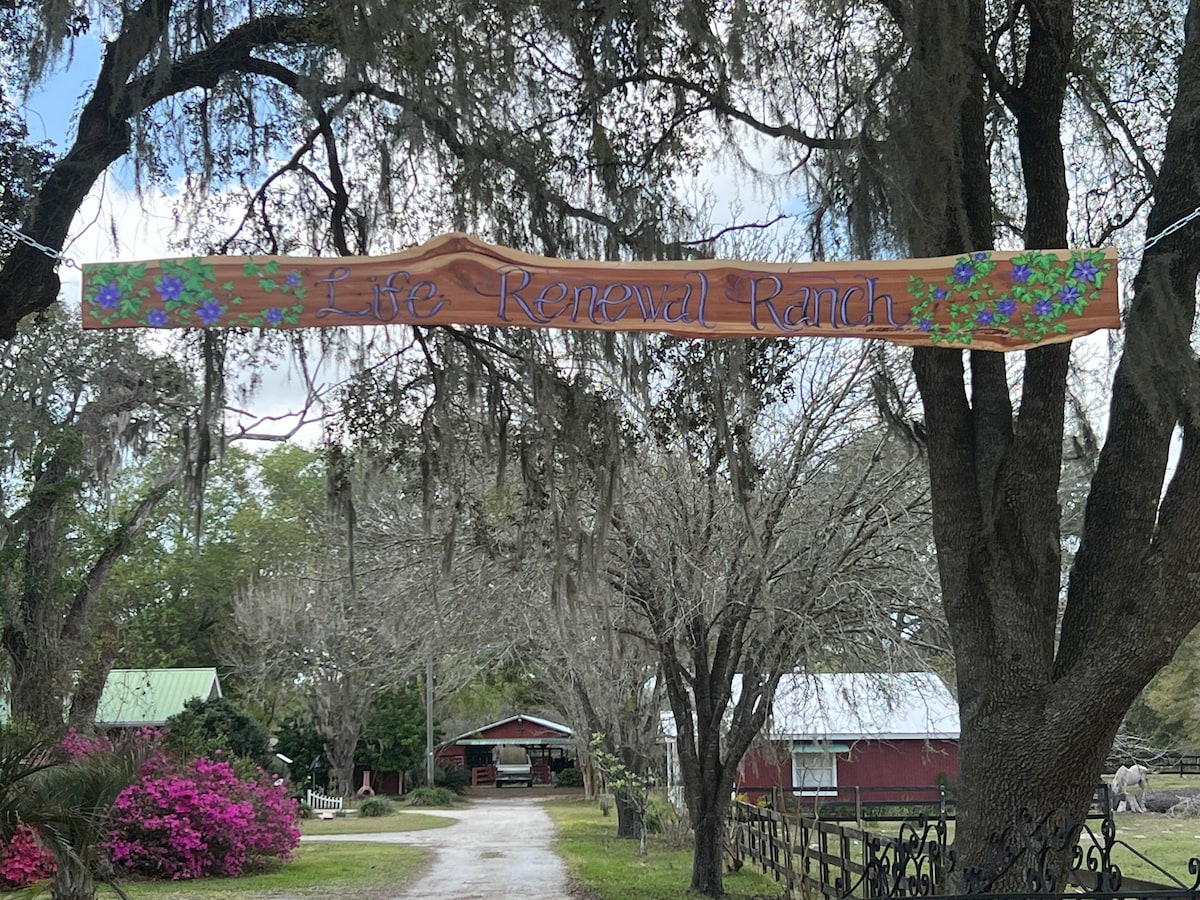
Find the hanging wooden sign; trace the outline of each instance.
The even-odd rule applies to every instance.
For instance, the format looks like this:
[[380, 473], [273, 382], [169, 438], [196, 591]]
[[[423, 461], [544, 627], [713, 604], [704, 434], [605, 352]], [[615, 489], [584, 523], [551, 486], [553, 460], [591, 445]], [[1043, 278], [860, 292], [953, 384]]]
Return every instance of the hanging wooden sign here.
[[396, 255], [375, 258], [213, 257], [84, 265], [83, 318], [85, 327], [214, 327], [278, 328], [402, 324], [564, 328], [617, 331], [649, 331], [696, 338], [810, 336], [879, 338], [903, 344], [963, 345], [992, 350], [1024, 349], [1120, 326], [1115, 250], [1109, 249], [1002, 252], [987, 251], [956, 257], [886, 261], [774, 264], [721, 260], [682, 262], [599, 262], [545, 258], [487, 244], [462, 234], [448, 234]]

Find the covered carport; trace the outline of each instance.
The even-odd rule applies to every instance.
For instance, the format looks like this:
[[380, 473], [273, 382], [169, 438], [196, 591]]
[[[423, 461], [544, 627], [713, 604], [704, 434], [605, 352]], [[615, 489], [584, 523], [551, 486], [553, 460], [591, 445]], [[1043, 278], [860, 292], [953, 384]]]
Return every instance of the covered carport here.
[[441, 745], [436, 752], [436, 760], [439, 765], [457, 765], [471, 772], [471, 785], [491, 785], [495, 783], [494, 759], [496, 748], [506, 746], [518, 746], [524, 748], [531, 762], [534, 783], [551, 784], [554, 775], [566, 768], [575, 767], [573, 730], [565, 725], [541, 718], [527, 715], [515, 715], [463, 734]]

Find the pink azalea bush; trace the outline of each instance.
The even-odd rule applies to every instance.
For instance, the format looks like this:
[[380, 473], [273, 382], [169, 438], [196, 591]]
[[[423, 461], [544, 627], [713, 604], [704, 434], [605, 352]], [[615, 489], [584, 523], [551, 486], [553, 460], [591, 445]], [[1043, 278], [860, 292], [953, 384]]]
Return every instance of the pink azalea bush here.
[[228, 762], [199, 758], [182, 766], [160, 757], [148, 765], [141, 780], [125, 789], [116, 800], [108, 848], [113, 864], [145, 876], [175, 880], [214, 876], [237, 876], [247, 867], [273, 859], [287, 860], [301, 837], [295, 826], [297, 807], [282, 785], [275, 785], [261, 769], [254, 778], [240, 779]]
[[27, 826], [21, 825], [9, 841], [0, 843], [0, 884], [6, 889], [19, 888], [50, 877], [55, 873], [55, 864], [53, 854], [42, 846], [34, 831]]
[[[115, 748], [112, 740], [105, 736], [89, 737], [81, 734], [71, 727], [61, 741], [62, 749], [73, 759], [85, 759], [112, 752]], [[139, 736], [144, 732], [138, 732]]]

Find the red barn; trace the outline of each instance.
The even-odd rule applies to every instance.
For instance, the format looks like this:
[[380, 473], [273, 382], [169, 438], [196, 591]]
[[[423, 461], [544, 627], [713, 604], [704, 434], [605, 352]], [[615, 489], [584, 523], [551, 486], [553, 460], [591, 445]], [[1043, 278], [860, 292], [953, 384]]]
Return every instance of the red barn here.
[[936, 791], [900, 791], [883, 789], [932, 787], [958, 778], [959, 714], [957, 704], [942, 680], [933, 673], [872, 674], [794, 674], [782, 680], [774, 701], [766, 740], [753, 747], [742, 762], [738, 790], [757, 797], [775, 788], [817, 802], [894, 802], [938, 799]]
[[456, 765], [472, 771], [472, 785], [489, 785], [495, 782], [494, 752], [499, 746], [523, 746], [530, 758], [534, 783], [550, 784], [553, 775], [565, 768], [573, 767], [573, 731], [568, 726], [528, 715], [516, 715], [464, 734], [441, 746], [434, 755], [438, 765]]

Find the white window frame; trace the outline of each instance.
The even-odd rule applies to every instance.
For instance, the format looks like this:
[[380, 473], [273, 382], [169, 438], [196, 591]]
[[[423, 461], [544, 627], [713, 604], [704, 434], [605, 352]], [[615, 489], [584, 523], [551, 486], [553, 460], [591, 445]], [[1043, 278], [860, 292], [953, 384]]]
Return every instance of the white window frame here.
[[837, 755], [826, 750], [793, 749], [791, 756], [793, 793], [802, 796], [837, 796]]

